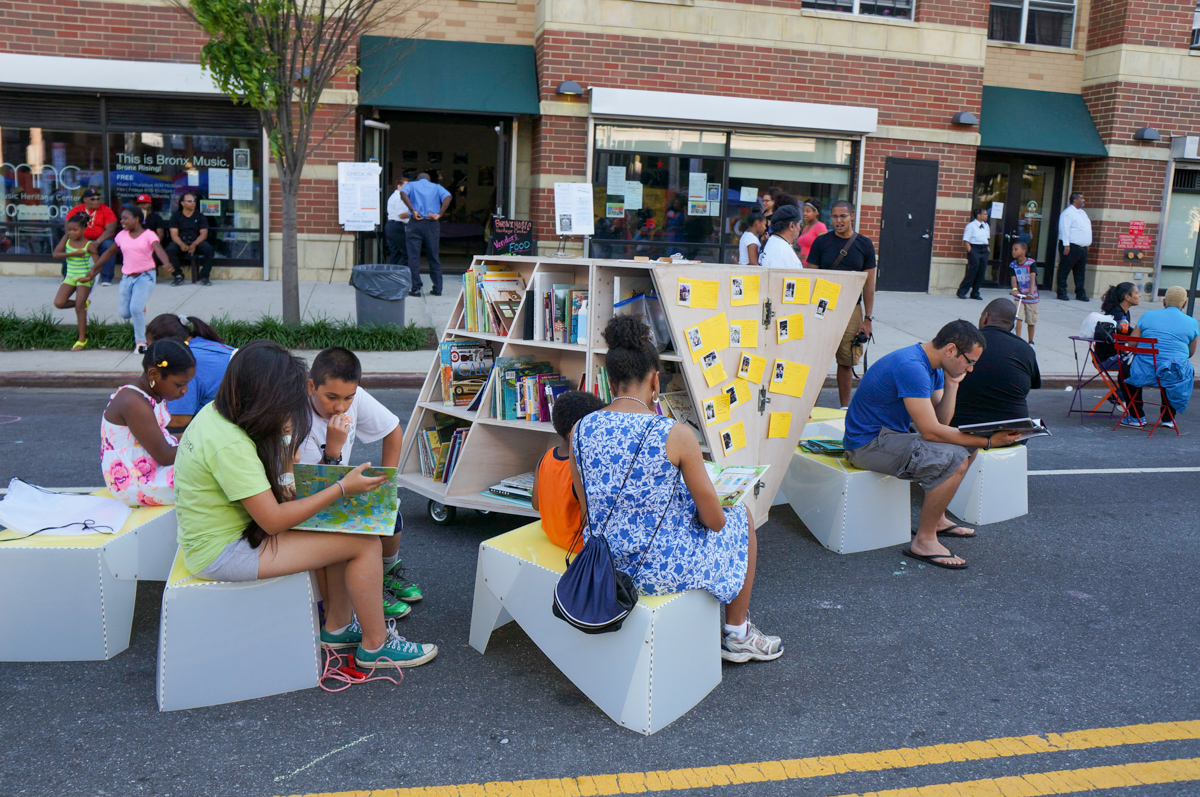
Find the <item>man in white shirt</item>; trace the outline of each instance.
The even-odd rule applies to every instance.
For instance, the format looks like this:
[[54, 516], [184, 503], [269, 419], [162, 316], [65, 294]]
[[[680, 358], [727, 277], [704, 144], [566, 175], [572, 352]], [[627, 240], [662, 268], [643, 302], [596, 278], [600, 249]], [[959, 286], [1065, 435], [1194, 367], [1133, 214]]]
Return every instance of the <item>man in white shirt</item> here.
[[387, 220], [384, 231], [389, 253], [389, 262], [394, 265], [408, 265], [407, 242], [406, 229], [411, 216], [401, 194], [402, 188], [409, 180], [408, 176], [402, 175], [396, 185], [396, 189], [387, 201]]
[[969, 289], [971, 298], [983, 300], [979, 290], [986, 271], [990, 255], [989, 244], [991, 232], [988, 222], [989, 210], [981, 206], [973, 210], [973, 220], [965, 226], [963, 237], [967, 258], [965, 275], [956, 293], [958, 299], [967, 299]]
[[1082, 192], [1074, 192], [1070, 194], [1070, 205], [1060, 214], [1058, 233], [1060, 244], [1060, 257], [1056, 288], [1058, 300], [1069, 300], [1066, 286], [1068, 270], [1073, 273], [1076, 300], [1085, 301], [1089, 300], [1084, 287], [1084, 283], [1088, 252], [1088, 248], [1092, 242], [1092, 229], [1090, 219], [1084, 211], [1085, 201]]

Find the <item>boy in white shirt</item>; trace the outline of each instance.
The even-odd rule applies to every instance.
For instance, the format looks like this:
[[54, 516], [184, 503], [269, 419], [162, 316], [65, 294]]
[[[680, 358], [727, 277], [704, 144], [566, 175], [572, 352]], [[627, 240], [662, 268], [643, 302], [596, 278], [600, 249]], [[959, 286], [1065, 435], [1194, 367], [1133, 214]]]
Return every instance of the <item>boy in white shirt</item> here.
[[[354, 441], [369, 443], [383, 439], [381, 462], [382, 467], [398, 467], [402, 443], [403, 431], [396, 416], [358, 385], [361, 378], [361, 363], [353, 352], [341, 347], [331, 347], [320, 351], [311, 364], [308, 386], [312, 416], [311, 430], [297, 452], [300, 464], [348, 464]], [[403, 524], [403, 516], [399, 514], [393, 536], [382, 538], [384, 569], [384, 613], [386, 618], [399, 618], [408, 615], [411, 605], [424, 597], [419, 587], [404, 576], [404, 569], [398, 552]]]

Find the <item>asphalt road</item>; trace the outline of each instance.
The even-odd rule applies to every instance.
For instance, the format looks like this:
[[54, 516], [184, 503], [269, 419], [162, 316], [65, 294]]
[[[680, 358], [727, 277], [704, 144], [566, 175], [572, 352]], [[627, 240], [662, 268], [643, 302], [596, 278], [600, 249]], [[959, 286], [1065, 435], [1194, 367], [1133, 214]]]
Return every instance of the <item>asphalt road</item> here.
[[[314, 689], [249, 702], [160, 714], [153, 697], [161, 583], [140, 583], [131, 647], [108, 662], [0, 664], [0, 795], [262, 795], [404, 788], [707, 767], [1149, 723], [1200, 720], [1200, 643], [1196, 471], [1134, 474], [1030, 476], [1030, 515], [983, 528], [978, 539], [952, 544], [972, 565], [962, 573], [917, 566], [890, 549], [842, 557], [819, 547], [787, 507], [777, 507], [760, 534], [759, 567], [751, 615], [763, 629], [783, 636], [788, 650], [777, 663], [725, 667], [723, 683], [690, 713], [648, 739], [616, 726], [561, 675], [513, 623], [495, 632], [485, 657], [467, 646], [477, 543], [524, 522], [517, 518], [463, 513], [456, 527], [435, 527], [426, 518], [423, 499], [406, 495], [405, 562], [427, 597], [403, 623], [403, 634], [441, 646], [436, 662], [408, 672], [401, 686], [373, 682], [336, 695]], [[108, 391], [0, 390], [0, 483], [14, 476], [50, 487], [100, 484], [97, 425]], [[690, 789], [703, 795], [838, 795], [1060, 770], [1200, 757], [1200, 740], [1189, 739], [836, 774], [812, 779]], [[1030, 444], [1030, 470], [1200, 467], [1200, 441], [1190, 414], [1182, 416], [1183, 435], [1113, 431], [1100, 421], [1064, 420], [1068, 395], [1041, 390], [1031, 397], [1033, 412], [1047, 418], [1056, 435]], [[1105, 790], [1111, 796], [1197, 795], [1200, 783], [1184, 774], [1170, 782]], [[406, 421], [416, 391], [379, 391], [377, 395]], [[271, 662], [230, 658], [228, 668], [271, 667]], [[356, 458], [378, 457], [377, 446], [356, 446]]]

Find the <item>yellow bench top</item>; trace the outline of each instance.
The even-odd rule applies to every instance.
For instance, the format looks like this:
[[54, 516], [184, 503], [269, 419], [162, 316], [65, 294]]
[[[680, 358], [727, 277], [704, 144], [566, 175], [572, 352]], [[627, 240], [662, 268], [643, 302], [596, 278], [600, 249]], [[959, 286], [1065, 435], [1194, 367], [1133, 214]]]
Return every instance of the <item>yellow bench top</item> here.
[[[98, 533], [70, 535], [42, 533], [23, 538], [23, 533], [5, 529], [0, 531], [0, 547], [9, 549], [18, 548], [26, 549], [45, 548], [99, 548], [153, 520], [175, 510], [173, 506], [140, 507], [134, 508], [122, 528], [115, 534]], [[100, 489], [90, 494], [113, 499], [112, 494], [106, 489]]]
[[814, 407], [809, 418], [809, 422], [818, 422], [844, 419], [846, 415], [846, 410], [818, 407]]
[[[551, 542], [542, 530], [540, 520], [484, 541], [484, 545], [560, 574], [565, 572], [567, 551]], [[657, 609], [676, 595], [674, 594], [657, 596], [640, 596], [638, 602], [651, 609]]]
[[187, 568], [185, 564], [182, 549], [177, 549], [173, 564], [167, 582], [168, 587], [192, 586], [216, 583], [221, 583], [193, 575]]

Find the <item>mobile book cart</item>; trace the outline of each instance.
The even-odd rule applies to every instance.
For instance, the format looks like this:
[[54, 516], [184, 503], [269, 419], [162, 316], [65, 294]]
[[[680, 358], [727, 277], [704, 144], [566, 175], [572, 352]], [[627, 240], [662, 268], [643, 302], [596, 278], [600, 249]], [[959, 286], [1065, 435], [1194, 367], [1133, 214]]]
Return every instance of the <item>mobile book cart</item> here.
[[[498, 271], [517, 272], [528, 287], [537, 273], [571, 274], [575, 283], [590, 286], [585, 344], [519, 339], [526, 315], [534, 310], [523, 300], [507, 336], [465, 330], [464, 295], [457, 300], [441, 340], [479, 340], [491, 343], [494, 357], [532, 355], [577, 385], [585, 373], [590, 390], [608, 351], [601, 332], [614, 313], [613, 305], [634, 291], [657, 292], [668, 321], [674, 348], [660, 355], [665, 373], [686, 390], [700, 427], [698, 437], [707, 456], [720, 465], [771, 465], [753, 496], [744, 499], [759, 525], [765, 522], [865, 280], [861, 273], [716, 265], [534, 257], [477, 257], [474, 262]], [[434, 358], [405, 431], [398, 482], [427, 499], [430, 518], [441, 525], [453, 522], [457, 508], [538, 517], [530, 506], [483, 494], [502, 479], [533, 470], [545, 451], [559, 442], [551, 423], [496, 418], [491, 411], [500, 376], [494, 368], [476, 410], [443, 404], [439, 359]], [[422, 475], [417, 435], [434, 424], [435, 413], [458, 418], [469, 426], [453, 472], [446, 483]], [[751, 357], [749, 370], [743, 368], [744, 354]]]

